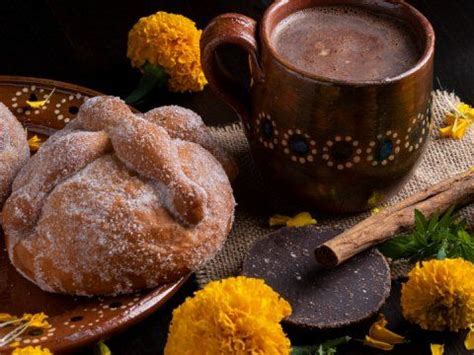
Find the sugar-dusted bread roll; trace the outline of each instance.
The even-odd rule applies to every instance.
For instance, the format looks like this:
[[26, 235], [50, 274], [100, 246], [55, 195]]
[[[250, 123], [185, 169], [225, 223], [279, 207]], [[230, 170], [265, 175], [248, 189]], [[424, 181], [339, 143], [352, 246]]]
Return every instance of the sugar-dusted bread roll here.
[[218, 160], [201, 145], [181, 139], [153, 121], [133, 114], [120, 99], [111, 97], [97, 97], [88, 100], [80, 109], [77, 119], [64, 129], [51, 137], [21, 171], [13, 184], [13, 192], [3, 208], [3, 220], [8, 252], [13, 265], [27, 278], [46, 291], [80, 295], [98, 295], [127, 293], [144, 288], [150, 288], [175, 280], [203, 264], [219, 250], [231, 228], [235, 203], [228, 177]]
[[18, 171], [26, 162], [30, 155], [29, 147], [27, 139], [27, 135], [25, 130], [16, 118], [4, 104], [0, 102], [0, 205], [3, 205], [10, 192], [12, 183]]

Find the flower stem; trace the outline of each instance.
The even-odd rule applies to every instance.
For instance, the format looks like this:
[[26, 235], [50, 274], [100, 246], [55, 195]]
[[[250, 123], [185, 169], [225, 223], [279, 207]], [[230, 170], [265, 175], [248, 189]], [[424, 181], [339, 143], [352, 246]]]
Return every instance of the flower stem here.
[[147, 63], [143, 67], [143, 75], [139, 82], [137, 87], [129, 94], [125, 100], [126, 104], [135, 104], [139, 102], [152, 91], [155, 87], [159, 85], [163, 85], [167, 81], [168, 77], [165, 71], [161, 66], [157, 66]]

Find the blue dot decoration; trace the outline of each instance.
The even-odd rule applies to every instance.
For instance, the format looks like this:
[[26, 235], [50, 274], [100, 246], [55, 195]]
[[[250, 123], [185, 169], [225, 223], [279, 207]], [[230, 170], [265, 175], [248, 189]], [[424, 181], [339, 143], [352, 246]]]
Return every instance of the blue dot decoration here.
[[306, 140], [302, 135], [297, 134], [292, 136], [288, 139], [288, 144], [291, 150], [296, 154], [300, 156], [304, 156], [309, 153], [310, 148]]
[[378, 143], [378, 148], [376, 152], [376, 158], [378, 161], [382, 161], [388, 158], [391, 154], [393, 150], [393, 141], [389, 139], [386, 139]]
[[261, 124], [261, 130], [263, 135], [266, 139], [270, 139], [273, 137], [274, 133], [274, 128], [272, 122], [268, 119], [264, 119]]

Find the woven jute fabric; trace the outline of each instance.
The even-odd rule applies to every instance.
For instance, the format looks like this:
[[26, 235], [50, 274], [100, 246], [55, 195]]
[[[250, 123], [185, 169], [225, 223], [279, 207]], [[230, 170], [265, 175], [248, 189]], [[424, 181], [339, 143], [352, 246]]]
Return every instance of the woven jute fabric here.
[[[210, 281], [240, 274], [242, 263], [250, 247], [255, 241], [274, 230], [268, 226], [268, 218], [275, 213], [284, 214], [292, 214], [300, 211], [297, 206], [286, 206], [278, 200], [278, 192], [268, 191], [259, 174], [250, 154], [249, 146], [241, 126], [235, 123], [234, 125], [211, 129], [214, 135], [228, 151], [234, 155], [238, 161], [240, 169], [240, 174], [234, 185], [234, 192], [237, 203], [234, 225], [222, 250], [208, 263], [196, 272], [198, 283], [202, 286]], [[433, 122], [431, 133], [431, 138], [418, 166], [412, 177], [399, 193], [390, 200], [387, 205], [393, 204], [402, 200], [410, 195], [451, 176], [465, 171], [474, 165], [474, 129], [470, 129], [462, 140], [446, 139], [440, 139], [437, 129], [443, 125], [445, 113], [460, 100], [454, 94], [443, 91], [435, 91], [433, 95], [433, 104], [432, 108]], [[318, 221], [315, 229], [329, 228], [346, 229], [367, 217], [370, 213], [365, 213], [343, 218], [321, 216], [314, 211], [313, 215]], [[460, 215], [465, 218], [470, 226], [474, 226], [474, 205], [472, 204], [460, 210]], [[392, 263], [392, 275], [396, 277], [405, 274], [408, 266], [402, 262]]]

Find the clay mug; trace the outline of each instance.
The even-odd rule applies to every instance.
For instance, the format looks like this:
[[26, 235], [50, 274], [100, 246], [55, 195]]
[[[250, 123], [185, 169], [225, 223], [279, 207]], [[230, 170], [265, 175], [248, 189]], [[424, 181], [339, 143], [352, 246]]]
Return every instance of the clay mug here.
[[[400, 0], [277, 0], [266, 10], [260, 24], [245, 16], [231, 13], [216, 17], [203, 32], [201, 40], [201, 59], [204, 72], [212, 88], [233, 107], [242, 121], [251, 147], [252, 155], [264, 178], [274, 191], [295, 200], [300, 206], [307, 205], [317, 210], [338, 213], [354, 212], [374, 207], [395, 193], [410, 176], [424, 150], [429, 134], [431, 120], [430, 103], [433, 76], [434, 32], [428, 20], [412, 6]], [[403, 20], [412, 27], [421, 52], [419, 61], [407, 71], [395, 77], [381, 80], [360, 82], [335, 80], [301, 71], [279, 55], [271, 43], [271, 34], [278, 23], [296, 11], [323, 5], [347, 5], [367, 7], [374, 11]], [[248, 88], [241, 85], [225, 69], [219, 59], [218, 48], [234, 44], [248, 53], [251, 80]]]

